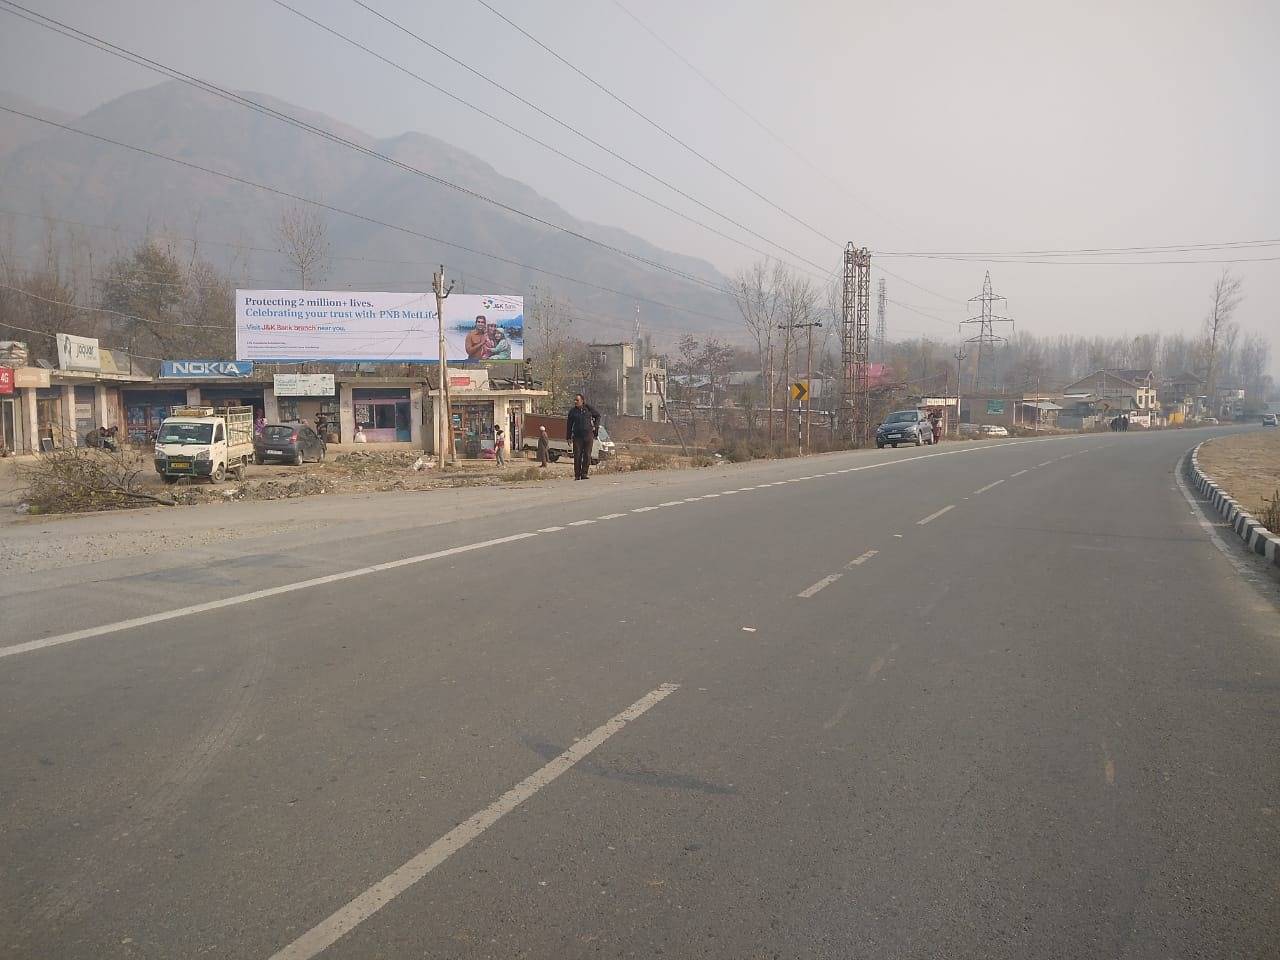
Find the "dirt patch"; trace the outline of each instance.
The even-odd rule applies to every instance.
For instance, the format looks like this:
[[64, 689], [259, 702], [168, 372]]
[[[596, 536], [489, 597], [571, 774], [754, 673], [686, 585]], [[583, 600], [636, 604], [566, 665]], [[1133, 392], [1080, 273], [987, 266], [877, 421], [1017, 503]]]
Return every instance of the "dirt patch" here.
[[1266, 428], [1256, 432], [1214, 439], [1201, 446], [1198, 457], [1201, 469], [1249, 512], [1261, 518], [1265, 508], [1265, 501], [1272, 500], [1280, 489], [1280, 428]]

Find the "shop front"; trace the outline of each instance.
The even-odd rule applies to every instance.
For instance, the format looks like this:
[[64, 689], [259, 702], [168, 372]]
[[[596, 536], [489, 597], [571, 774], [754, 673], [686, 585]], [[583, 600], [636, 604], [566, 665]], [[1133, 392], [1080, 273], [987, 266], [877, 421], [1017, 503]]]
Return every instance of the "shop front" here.
[[248, 382], [243, 384], [213, 386], [205, 384], [199, 385], [199, 395], [200, 405], [215, 407], [243, 406], [252, 408], [255, 419], [262, 417], [270, 417], [267, 400], [267, 389], [262, 383]]
[[352, 388], [352, 407], [355, 431], [363, 435], [365, 442], [411, 442], [413, 438], [412, 406], [409, 387], [399, 388]]
[[94, 385], [77, 384], [73, 388], [74, 407], [75, 441], [76, 445], [83, 446], [87, 434], [99, 425], [99, 414], [97, 410], [96, 389]]
[[64, 405], [65, 393], [61, 386], [51, 386], [36, 388], [36, 419], [38, 446], [40, 451], [50, 451], [63, 442], [66, 429], [64, 415]]
[[152, 440], [164, 419], [172, 415], [175, 408], [187, 405], [188, 398], [186, 389], [165, 389], [161, 390], [123, 390], [122, 396], [125, 418], [125, 435], [131, 443], [144, 444]]
[[[508, 454], [514, 456], [521, 449], [524, 414], [532, 412], [535, 400], [548, 396], [547, 391], [527, 389], [502, 390], [489, 388], [486, 371], [481, 370], [478, 377], [475, 372], [450, 377], [449, 417], [455, 455], [462, 459], [492, 459], [494, 455], [494, 427], [501, 424], [506, 435]], [[439, 400], [439, 391], [431, 391], [431, 409], [427, 412], [433, 427], [429, 434], [432, 452], [439, 449], [434, 411]]]

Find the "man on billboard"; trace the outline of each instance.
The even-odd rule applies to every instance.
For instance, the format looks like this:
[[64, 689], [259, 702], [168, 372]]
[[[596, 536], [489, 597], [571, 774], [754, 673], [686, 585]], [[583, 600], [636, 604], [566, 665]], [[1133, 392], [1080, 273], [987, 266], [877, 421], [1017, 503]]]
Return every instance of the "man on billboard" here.
[[465, 351], [469, 360], [484, 360], [489, 358], [491, 345], [490, 334], [486, 318], [483, 314], [475, 317], [475, 326], [466, 336], [464, 345]]

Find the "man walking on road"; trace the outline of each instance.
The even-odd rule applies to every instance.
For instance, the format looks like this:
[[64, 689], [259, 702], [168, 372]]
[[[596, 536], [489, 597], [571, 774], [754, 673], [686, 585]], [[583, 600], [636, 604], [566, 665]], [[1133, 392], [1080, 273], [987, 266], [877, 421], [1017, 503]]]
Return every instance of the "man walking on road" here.
[[568, 412], [566, 434], [572, 445], [574, 461], [575, 480], [584, 480], [588, 478], [592, 450], [596, 430], [600, 417], [598, 412], [586, 402], [582, 393], [575, 394], [574, 405]]

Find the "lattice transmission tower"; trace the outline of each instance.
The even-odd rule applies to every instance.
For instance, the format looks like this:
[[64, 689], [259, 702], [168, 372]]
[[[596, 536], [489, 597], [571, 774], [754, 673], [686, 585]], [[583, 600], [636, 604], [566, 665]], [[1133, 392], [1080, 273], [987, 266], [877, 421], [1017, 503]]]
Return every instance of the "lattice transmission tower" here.
[[887, 294], [886, 281], [883, 277], [878, 281], [877, 296], [877, 315], [874, 340], [875, 344], [874, 354], [876, 361], [882, 363], [886, 362], [885, 349], [886, 335]]
[[852, 443], [857, 446], [865, 445], [868, 439], [870, 415], [869, 385], [870, 345], [870, 251], [866, 248], [858, 248], [850, 241], [845, 251], [842, 297], [841, 343], [842, 347], [842, 425]]
[[995, 323], [1014, 323], [1011, 318], [994, 312], [996, 303], [1008, 304], [1005, 298], [994, 294], [990, 274], [987, 270], [981, 294], [968, 300], [969, 304], [978, 304], [974, 309], [977, 315], [964, 320], [962, 324], [978, 324], [978, 333], [963, 342], [976, 345], [976, 359], [973, 375], [973, 390], [976, 396], [981, 390], [984, 361], [989, 359], [991, 370], [990, 385], [994, 387], [997, 381], [996, 374], [997, 363], [996, 344], [1007, 341], [1006, 337], [994, 333]]

